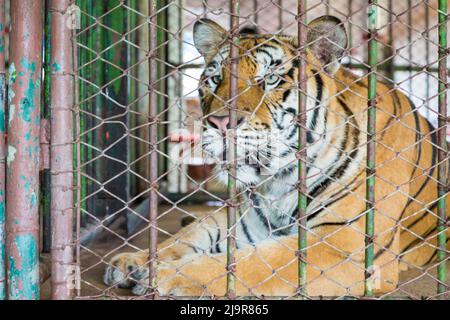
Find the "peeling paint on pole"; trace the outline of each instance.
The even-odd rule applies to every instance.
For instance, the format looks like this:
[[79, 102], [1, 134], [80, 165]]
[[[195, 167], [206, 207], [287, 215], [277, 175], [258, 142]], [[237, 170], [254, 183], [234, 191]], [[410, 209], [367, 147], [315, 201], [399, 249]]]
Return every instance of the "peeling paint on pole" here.
[[34, 259], [38, 254], [38, 248], [36, 238], [31, 234], [23, 234], [15, 236], [14, 245], [17, 251], [18, 252], [13, 251], [9, 253], [9, 280], [11, 281], [9, 285], [9, 300], [31, 299], [36, 300], [39, 298], [39, 276], [38, 259]]
[[39, 299], [39, 240], [39, 216], [37, 202], [39, 187], [39, 169], [40, 147], [39, 143], [40, 123], [40, 86], [42, 58], [43, 1], [27, 0], [11, 1], [11, 42], [10, 55], [12, 59], [9, 71], [9, 79], [8, 98], [10, 105], [10, 118], [8, 123], [7, 168], [6, 209], [7, 213], [6, 226], [7, 273], [8, 298], [12, 300]]
[[51, 20], [51, 145], [51, 246], [52, 268], [51, 276], [52, 292], [52, 299], [70, 299], [73, 293], [72, 288], [69, 284], [71, 280], [73, 265], [73, 173], [73, 137], [72, 126], [73, 120], [72, 109], [74, 105], [74, 96], [72, 30], [67, 27], [67, 21], [70, 17], [70, 0], [52, 0], [50, 2]]
[[6, 81], [5, 58], [5, 0], [0, 0], [0, 300], [6, 300], [6, 212], [5, 208], [6, 202], [5, 203], [6, 183], [6, 166], [5, 168], [6, 154], [5, 136], [6, 130], [6, 119], [5, 114], [6, 108]]

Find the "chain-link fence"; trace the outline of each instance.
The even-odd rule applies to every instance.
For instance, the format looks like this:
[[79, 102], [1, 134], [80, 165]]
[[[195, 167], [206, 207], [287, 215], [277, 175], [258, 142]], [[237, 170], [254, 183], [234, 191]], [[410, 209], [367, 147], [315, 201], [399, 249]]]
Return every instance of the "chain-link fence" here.
[[[340, 0], [266, 0], [252, 1], [224, 0], [194, 0], [150, 1], [126, 0], [82, 1], [48, 1], [44, 22], [50, 26], [44, 37], [43, 78], [49, 89], [42, 99], [50, 98], [51, 129], [49, 170], [41, 174], [41, 251], [52, 251], [52, 280], [42, 286], [41, 297], [63, 298], [144, 298], [217, 297], [298, 298], [449, 299], [447, 272], [449, 227], [447, 214], [448, 171], [447, 130], [448, 25], [447, 0]], [[11, 142], [7, 144], [7, 165], [13, 164]], [[11, 120], [11, 105], [24, 105], [11, 99], [8, 113]], [[12, 230], [12, 215], [5, 224]], [[45, 188], [52, 191], [47, 202]]]

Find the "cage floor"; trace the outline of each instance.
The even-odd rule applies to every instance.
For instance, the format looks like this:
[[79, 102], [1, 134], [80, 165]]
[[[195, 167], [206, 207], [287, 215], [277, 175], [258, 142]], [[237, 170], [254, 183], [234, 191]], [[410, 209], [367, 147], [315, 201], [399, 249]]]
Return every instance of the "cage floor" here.
[[[134, 250], [127, 246], [124, 246], [117, 250], [114, 249], [122, 245], [123, 241], [113, 234], [104, 234], [96, 242], [89, 244], [88, 250], [82, 250], [81, 254], [82, 278], [80, 298], [91, 296], [101, 296], [103, 291], [106, 287], [103, 283], [102, 278], [105, 267], [105, 263], [101, 262], [101, 257], [107, 261], [114, 255], [121, 252]], [[436, 268], [432, 268], [426, 273], [421, 275], [421, 270], [409, 270], [401, 273], [400, 278], [402, 285], [396, 292], [386, 298], [412, 298], [419, 299], [423, 297], [428, 297], [436, 295]], [[179, 210], [166, 206], [160, 206], [160, 213], [165, 215], [159, 218], [158, 223], [160, 228], [172, 234], [181, 228], [181, 219], [187, 215]], [[131, 244], [142, 248], [147, 248], [148, 238], [148, 232], [143, 232], [130, 241]], [[211, 207], [201, 205], [191, 206], [182, 206], [182, 209], [194, 213], [203, 213], [211, 210]], [[50, 279], [41, 286], [41, 299], [45, 300], [50, 299]], [[115, 289], [114, 294], [120, 296], [131, 296], [131, 291], [124, 289]], [[161, 242], [166, 239], [167, 235], [160, 233], [159, 238]], [[450, 262], [447, 268], [447, 279], [450, 279]]]

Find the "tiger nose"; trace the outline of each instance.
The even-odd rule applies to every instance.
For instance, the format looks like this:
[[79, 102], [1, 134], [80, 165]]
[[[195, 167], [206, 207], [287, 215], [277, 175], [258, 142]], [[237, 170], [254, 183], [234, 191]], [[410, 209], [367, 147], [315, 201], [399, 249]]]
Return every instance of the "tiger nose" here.
[[221, 131], [225, 132], [229, 127], [230, 117], [228, 116], [209, 116], [207, 119], [207, 120], [211, 126]]

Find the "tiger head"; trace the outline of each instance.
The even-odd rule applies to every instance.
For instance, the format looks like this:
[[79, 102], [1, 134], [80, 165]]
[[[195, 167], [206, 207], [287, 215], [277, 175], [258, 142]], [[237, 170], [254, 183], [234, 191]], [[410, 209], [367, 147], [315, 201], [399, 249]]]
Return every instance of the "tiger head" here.
[[[227, 159], [228, 146], [231, 142], [229, 109], [231, 101], [235, 103], [237, 119], [236, 135], [237, 143], [237, 182], [242, 185], [255, 185], [266, 179], [268, 175], [273, 176], [288, 170], [294, 171], [297, 162], [296, 153], [298, 149], [298, 129], [296, 117], [298, 109], [298, 88], [297, 81], [299, 69], [298, 50], [298, 42], [296, 37], [280, 35], [240, 34], [237, 41], [238, 45], [237, 74], [232, 76], [230, 72], [230, 44], [227, 31], [211, 20], [201, 19], [194, 26], [194, 44], [205, 60], [205, 67], [200, 79], [199, 91], [204, 117], [202, 144], [203, 150], [211, 156], [222, 161]], [[312, 21], [308, 26], [306, 60], [307, 68], [307, 136], [309, 145], [320, 138], [320, 125], [313, 124], [314, 112], [321, 101], [316, 101], [319, 89], [322, 96], [326, 92], [329, 96], [333, 96], [333, 75], [340, 69], [340, 61], [344, 54], [347, 46], [347, 34], [342, 22], [335, 17], [325, 16]], [[230, 82], [232, 78], [237, 80], [237, 94], [233, 99], [230, 95]], [[319, 84], [316, 74], [321, 74]]]

